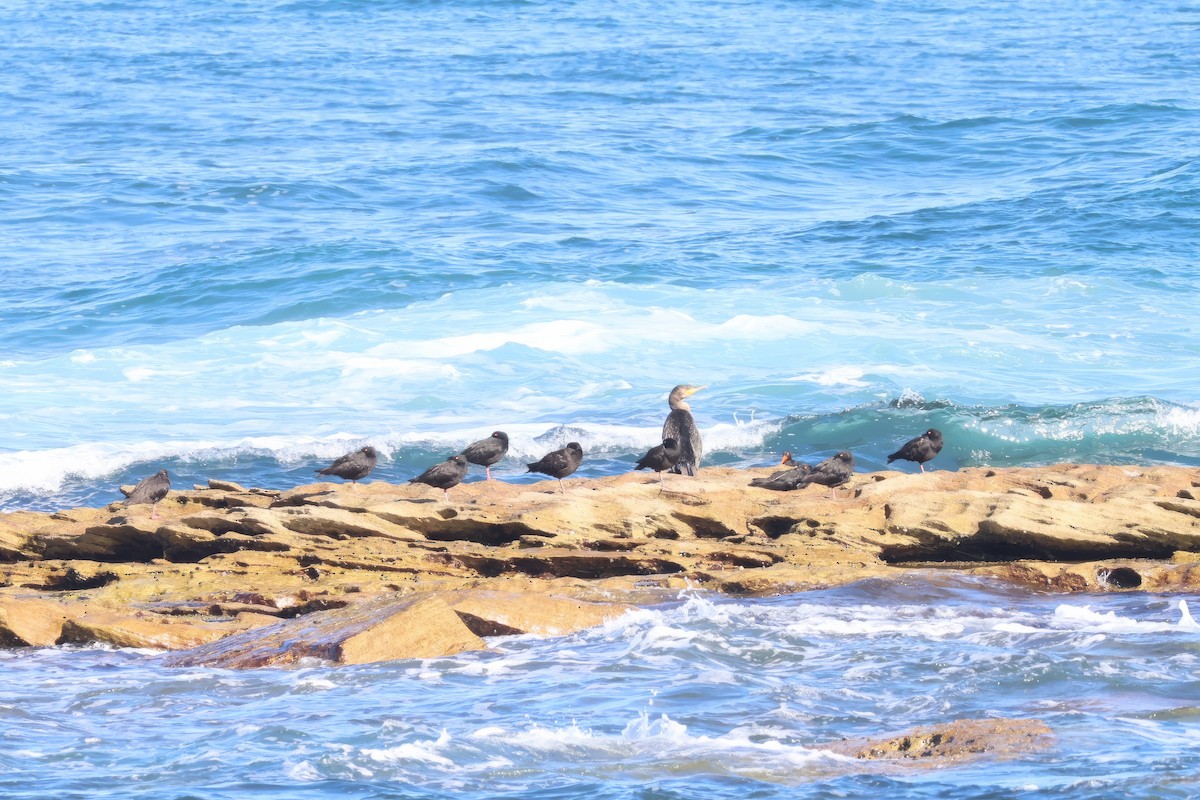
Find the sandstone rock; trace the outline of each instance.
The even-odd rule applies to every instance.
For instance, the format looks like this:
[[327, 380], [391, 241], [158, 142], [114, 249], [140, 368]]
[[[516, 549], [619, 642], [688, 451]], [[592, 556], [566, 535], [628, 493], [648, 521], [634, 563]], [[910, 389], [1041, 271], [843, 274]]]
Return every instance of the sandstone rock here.
[[245, 493], [249, 490], [244, 487], [234, 482], [214, 479], [210, 479], [207, 484], [207, 488], [228, 492]]
[[442, 592], [439, 596], [461, 617], [470, 629], [479, 636], [530, 633], [542, 635], [564, 635], [600, 625], [633, 609], [631, 605], [616, 603], [594, 603], [567, 597], [495, 591]]
[[43, 601], [0, 598], [0, 647], [50, 646], [56, 643], [61, 633], [63, 623], [68, 619], [69, 613], [66, 607], [59, 603]]
[[959, 720], [939, 725], [925, 726], [879, 738], [858, 738], [823, 744], [818, 748], [860, 759], [909, 762], [918, 761], [939, 766], [987, 755], [1001, 757], [1014, 756], [1047, 748], [1053, 743], [1053, 735], [1049, 727], [1039, 720], [1005, 719], [980, 719], [976, 720]]
[[132, 518], [118, 517], [106, 524], [92, 526], [85, 529], [82, 534], [70, 535], [48, 535], [41, 538], [40, 542], [43, 558], [68, 560], [76, 559], [106, 562], [147, 562], [164, 556], [164, 546], [157, 532], [160, 523], [148, 518]]
[[161, 620], [142, 616], [115, 613], [94, 609], [81, 616], [65, 620], [56, 644], [72, 644], [83, 645], [97, 643], [120, 647], [172, 650], [180, 650], [215, 641], [230, 634], [235, 627], [227, 623], [205, 623], [193, 620], [183, 622]]
[[285, 551], [290, 549], [289, 544], [231, 532], [221, 535], [186, 525], [166, 525], [156, 530], [154, 535], [161, 543], [164, 558], [174, 562], [183, 563], [197, 562], [217, 553], [230, 553], [246, 550]]
[[169, 666], [204, 666], [239, 668], [294, 664], [305, 658], [315, 658], [342, 664], [353, 664], [405, 658], [432, 658], [485, 647], [483, 641], [469, 630], [456, 613], [440, 597], [416, 595], [399, 599], [386, 598], [340, 609], [316, 613], [238, 635], [170, 657], [167, 662]]
[[691, 585], [737, 595], [765, 595], [841, 584], [867, 577], [900, 578], [932, 565], [1052, 591], [1189, 591], [1200, 587], [1200, 495], [1193, 469], [1059, 465], [1048, 467], [855, 475], [849, 490], [772, 492], [748, 486], [751, 477], [772, 471], [707, 468], [696, 479], [669, 475], [665, 492], [651, 475], [631, 474], [589, 480], [572, 478], [563, 494], [554, 482], [530, 485], [475, 481], [455, 487], [449, 503], [422, 487], [368, 484], [315, 484], [280, 493], [226, 485], [173, 493], [153, 520], [145, 507], [0, 515], [0, 599], [26, 599], [30, 588], [128, 618], [149, 609], [174, 611], [145, 617], [165, 625], [193, 622], [215, 608], [228, 621], [307, 612], [344, 603], [436, 592], [444, 601], [465, 591], [527, 593], [534, 599], [488, 613], [486, 601], [455, 615], [483, 633], [560, 630], [575, 624], [561, 607], [536, 612], [541, 597], [563, 598], [564, 603], [605, 599], [641, 604]]
[[311, 507], [288, 507], [276, 509], [276, 513], [281, 524], [289, 530], [303, 534], [337, 539], [349, 537], [384, 537], [403, 540], [420, 540], [420, 536], [374, 515], [366, 513], [356, 513], [342, 509], [315, 506]]
[[45, 524], [44, 516], [31, 512], [20, 512], [20, 513], [0, 515], [0, 561], [8, 562], [28, 559], [34, 557], [37, 551], [31, 540], [30, 528]]

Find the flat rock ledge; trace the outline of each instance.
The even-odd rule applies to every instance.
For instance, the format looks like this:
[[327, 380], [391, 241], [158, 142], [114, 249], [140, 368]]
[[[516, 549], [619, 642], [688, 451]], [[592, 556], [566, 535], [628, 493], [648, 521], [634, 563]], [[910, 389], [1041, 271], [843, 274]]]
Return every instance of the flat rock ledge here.
[[968, 719], [921, 727], [879, 737], [845, 739], [820, 745], [819, 749], [829, 751], [859, 760], [926, 767], [935, 766], [942, 767], [986, 756], [997, 758], [1010, 758], [1051, 747], [1055, 741], [1051, 729], [1041, 721], [1029, 719]]
[[0, 515], [0, 647], [101, 643], [170, 651], [165, 664], [240, 667], [286, 665], [313, 658], [336, 663], [436, 657], [486, 647], [487, 637], [523, 633], [562, 635], [604, 623], [630, 609], [674, 597], [685, 588], [748, 596], [780, 594], [853, 582], [951, 573], [989, 577], [1041, 591], [1194, 591], [1200, 582], [1200, 473], [1185, 468], [1059, 465], [912, 474], [890, 471], [856, 475], [847, 488], [774, 492], [749, 486], [749, 480], [773, 471], [706, 468], [698, 478], [668, 475], [665, 488], [645, 473], [567, 482], [564, 494], [553, 481], [525, 485], [478, 481], [452, 489], [450, 503], [427, 487], [384, 483], [306, 485], [282, 493], [219, 482], [169, 494], [153, 519], [149, 506], [80, 508], [51, 513], [19, 512]]

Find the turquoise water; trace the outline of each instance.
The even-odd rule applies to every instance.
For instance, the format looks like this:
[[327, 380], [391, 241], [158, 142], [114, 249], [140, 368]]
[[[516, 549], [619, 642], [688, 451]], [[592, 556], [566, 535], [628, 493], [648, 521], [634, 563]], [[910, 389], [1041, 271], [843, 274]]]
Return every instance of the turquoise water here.
[[[580, 476], [626, 471], [658, 437], [667, 393], [677, 383], [707, 384], [692, 400], [710, 463], [750, 467], [775, 461], [784, 448], [804, 461], [851, 449], [862, 471], [878, 469], [897, 445], [932, 425], [944, 430], [947, 447], [933, 465], [946, 468], [1076, 461], [1200, 466], [1196, 242], [1200, 241], [1200, 7], [1189, 3], [597, 2], [298, 0], [284, 3], [114, 1], [0, 4], [0, 509], [100, 504], [161, 467], [179, 486], [219, 478], [281, 489], [306, 482], [336, 455], [372, 443], [382, 454], [374, 478], [401, 481], [492, 430], [507, 430], [513, 455], [494, 470], [502, 480], [525, 481], [522, 464], [574, 438], [587, 453]], [[566, 704], [521, 717], [521, 691], [466, 674], [501, 695], [500, 722], [445, 722], [469, 711], [449, 690], [411, 729], [378, 722], [372, 690], [360, 700], [345, 686], [389, 685], [422, 666], [315, 673], [335, 684], [300, 698], [305, 717], [274, 733], [229, 733], [271, 710], [283, 714], [303, 678], [272, 674], [187, 678], [148, 667], [138, 654], [44, 652], [4, 660], [4, 672], [29, 683], [29, 698], [82, 681], [102, 697], [108, 688], [148, 683], [205, 714], [177, 741], [129, 757], [103, 755], [78, 776], [136, 773], [145, 777], [123, 796], [438, 796], [461, 790], [438, 771], [386, 765], [356, 784], [357, 768], [396, 746], [425, 748], [437, 758], [467, 759], [469, 796], [771, 796], [797, 783], [742, 766], [712, 773], [689, 754], [764, 722], [761, 689], [733, 682], [693, 715], [616, 701], [579, 750], [588, 768], [573, 784], [557, 755], [470, 738], [486, 727], [571, 731]], [[1091, 773], [1072, 765], [1100, 734], [1113, 761], [1105, 780], [1171, 771], [1171, 742], [1196, 730], [1185, 714], [1143, 740], [1112, 716], [1125, 706], [1079, 712], [1094, 717], [1028, 770], [1050, 797]], [[916, 644], [913, 664], [992, 658], [1004, 678], [982, 688], [980, 704], [874, 710], [865, 729], [1014, 709], [1013, 692], [1044, 685], [1047, 672], [1026, 673], [1020, 645]], [[838, 778], [815, 793], [1019, 793], [1030, 762], [947, 778]], [[95, 796], [72, 784], [76, 751], [52, 737], [12, 796]], [[581, 646], [577, 656], [554, 643], [521, 643], [552, 661], [577, 691], [604, 705], [613, 688], [602, 675], [612, 656]], [[858, 710], [812, 729], [806, 716], [792, 723], [786, 748], [854, 732]], [[1113, 654], [1103, 694], [1124, 694], [1158, 673]], [[112, 689], [134, 734], [167, 713], [131, 689]], [[350, 755], [292, 757], [296, 733], [316, 723], [318, 742], [349, 743]], [[91, 698], [61, 699], [82, 731], [111, 722]], [[1095, 600], [1140, 620], [1149, 598]], [[801, 663], [774, 674], [780, 685], [811, 686]], [[1061, 661], [1090, 660], [1090, 646], [1065, 644]], [[656, 737], [685, 737], [659, 759]], [[840, 670], [861, 643], [832, 651]]]
[[308, 481], [314, 468], [367, 442], [384, 454], [377, 476], [400, 481], [498, 427], [512, 434], [514, 455], [499, 472], [520, 481], [523, 463], [575, 437], [588, 454], [581, 474], [618, 473], [656, 441], [674, 383], [709, 384], [693, 403], [713, 464], [764, 464], [785, 447], [812, 461], [848, 447], [864, 470], [877, 469], [895, 446], [934, 423], [947, 434], [940, 467], [1085, 461], [1200, 465], [1195, 276], [1200, 199], [1197, 9], [1099, 2], [1064, 10], [1044, 4], [760, 3], [295, 2], [272, 5], [190, 2], [13, 4], [0, 9], [2, 269], [0, 368], [7, 394], [0, 414], [0, 501], [11, 510], [109, 502], [119, 486], [165, 466], [182, 486], [213, 477], [278, 488]]

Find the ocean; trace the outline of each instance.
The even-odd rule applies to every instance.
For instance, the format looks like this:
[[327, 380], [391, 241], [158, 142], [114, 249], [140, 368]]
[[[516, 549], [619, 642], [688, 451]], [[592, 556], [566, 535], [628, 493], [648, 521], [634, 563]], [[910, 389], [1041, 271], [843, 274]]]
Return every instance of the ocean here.
[[[1200, 466], [1196, 244], [1200, 239], [1200, 5], [883, 0], [549, 3], [526, 0], [293, 0], [0, 3], [0, 378], [0, 510], [52, 510], [119, 500], [118, 488], [165, 467], [178, 489], [215, 478], [279, 490], [306, 483], [332, 458], [369, 443], [382, 454], [372, 479], [403, 481], [495, 429], [510, 433], [511, 454], [492, 471], [503, 481], [529, 481], [524, 464], [573, 439], [586, 451], [579, 477], [618, 474], [658, 441], [672, 385], [706, 385], [691, 401], [710, 465], [763, 466], [786, 450], [810, 463], [849, 448], [862, 472], [881, 469], [896, 446], [933, 425], [946, 435], [935, 469], [1079, 462]], [[1173, 748], [1200, 735], [1188, 690], [1197, 641], [1171, 598], [1124, 595], [1051, 600], [971, 584], [948, 590], [971, 622], [933, 637], [909, 627], [812, 645], [779, 644], [818, 605], [856, 620], [863, 587], [755, 602], [681, 597], [656, 610], [680, 651], [657, 656], [638, 619], [564, 643], [519, 640], [451, 663], [242, 675], [163, 672], [146, 653], [59, 650], [3, 655], [5, 736], [40, 740], [2, 753], [6, 796], [19, 797], [746, 797], [911, 794], [915, 796], [1197, 796], [1195, 757]], [[998, 712], [1061, 718], [1069, 731], [1052, 754], [993, 768], [899, 777], [834, 769], [803, 745], [878, 729]], [[1038, 629], [1056, 602], [1073, 614], [1113, 614], [1126, 627], [1043, 640], [971, 607], [997, 604]], [[725, 675], [662, 709], [648, 700], [688, 669]], [[920, 682], [936, 701], [891, 704], [871, 682]], [[105, 750], [150, 732], [158, 732], [127, 758]], [[897, 657], [859, 682], [848, 664]], [[903, 615], [890, 597], [876, 597], [868, 615]], [[810, 690], [823, 710], [789, 711]], [[821, 648], [835, 666], [805, 674]], [[124, 775], [130, 783], [96, 789], [100, 775]]]

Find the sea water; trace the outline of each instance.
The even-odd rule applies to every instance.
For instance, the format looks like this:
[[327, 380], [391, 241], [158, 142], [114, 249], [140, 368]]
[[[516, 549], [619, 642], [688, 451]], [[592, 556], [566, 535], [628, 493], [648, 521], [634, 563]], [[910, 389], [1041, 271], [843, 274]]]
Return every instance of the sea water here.
[[[673, 384], [708, 385], [691, 399], [710, 465], [765, 466], [785, 450], [810, 463], [849, 448], [862, 471], [879, 470], [900, 443], [934, 425], [946, 434], [937, 469], [1079, 462], [1200, 466], [1196, 268], [1200, 225], [1200, 8], [1191, 3], [938, 3], [907, 0], [576, 2], [369, 0], [0, 3], [0, 509], [54, 509], [119, 500], [117, 487], [166, 467], [178, 489], [215, 477], [278, 490], [307, 482], [335, 456], [371, 443], [382, 455], [372, 479], [402, 481], [497, 428], [509, 432], [513, 448], [494, 474], [525, 482], [524, 463], [575, 439], [585, 448], [581, 477], [621, 473], [657, 441]], [[517, 640], [495, 653], [431, 665], [400, 664], [350, 670], [246, 675], [163, 673], [141, 654], [55, 651], [5, 655], [3, 670], [22, 694], [6, 701], [7, 734], [35, 738], [0, 755], [29, 796], [119, 796], [249, 796], [435, 796], [459, 791], [601, 797], [788, 793], [828, 766], [805, 748], [823, 738], [961, 716], [1049, 715], [1069, 729], [1052, 753], [992, 772], [917, 778], [918, 791], [1078, 792], [1093, 771], [1127, 791], [1192, 765], [1178, 753], [1196, 730], [1186, 709], [1163, 721], [1142, 692], [1180, 706], [1194, 635], [1170, 629], [1041, 638], [1030, 632], [920, 634], [879, 652], [877, 638], [782, 646], [769, 624], [726, 634], [756, 636], [771, 670], [711, 642], [692, 601], [663, 610], [683, 652], [659, 660], [650, 634], [588, 634], [569, 643]], [[1172, 600], [1137, 597], [1072, 600], [1149, 626], [1179, 623]], [[712, 606], [727, 613], [805, 621], [811, 602], [856, 606], [850, 594]], [[676, 658], [708, 665], [691, 702], [649, 701], [675, 684]], [[891, 673], [924, 686], [939, 705], [880, 703]], [[899, 778], [868, 775], [828, 789], [832, 794], [896, 792]], [[1044, 600], [1006, 597], [1001, 605], [1045, 623]], [[996, 590], [971, 588], [957, 602], [974, 615]], [[634, 672], [645, 697], [603, 677]], [[106, 730], [143, 743], [121, 756]], [[127, 775], [128, 786], [95, 788], [97, 775]], [[808, 690], [822, 712], [793, 711]], [[528, 685], [490, 672], [535, 671]], [[859, 660], [878, 686], [851, 681]]]
[[[494, 637], [487, 652], [358, 666], [238, 671], [164, 668], [152, 652], [92, 650], [0, 651], [0, 793], [13, 800], [128, 798], [232, 800], [247, 798], [719, 798], [864, 797], [1180, 798], [1200, 796], [1200, 627], [1174, 598], [1127, 594], [1093, 597], [1035, 596], [976, 581], [931, 577], [901, 584], [877, 581], [765, 600], [736, 600], [689, 593], [569, 637]], [[858, 761], [821, 746], [848, 737], [875, 737], [911, 726], [991, 716], [1043, 720], [1054, 734], [1043, 750], [937, 768]]]

